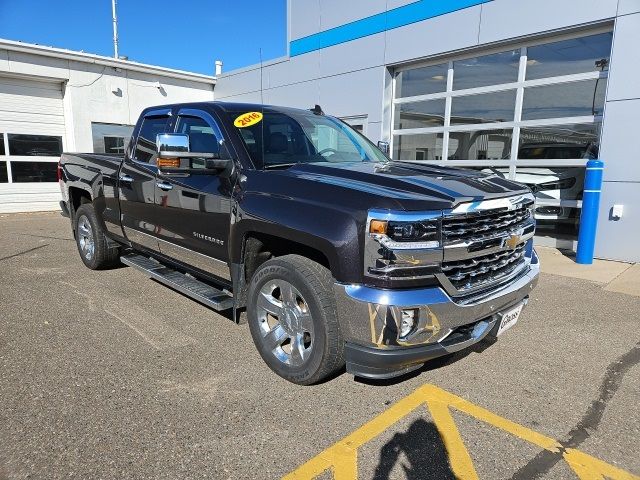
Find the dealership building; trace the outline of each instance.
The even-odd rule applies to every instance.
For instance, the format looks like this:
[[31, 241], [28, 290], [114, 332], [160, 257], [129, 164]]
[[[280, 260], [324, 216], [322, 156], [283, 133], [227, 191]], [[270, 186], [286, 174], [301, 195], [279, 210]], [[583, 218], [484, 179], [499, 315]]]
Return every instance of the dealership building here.
[[[0, 41], [0, 130], [4, 136], [0, 159], [0, 211], [8, 211], [6, 198], [18, 198], [24, 209], [33, 209], [29, 199], [34, 189], [50, 189], [52, 201], [56, 185], [36, 166], [24, 173], [25, 164], [55, 162], [60, 150], [121, 152], [132, 125], [143, 106], [178, 101], [209, 99], [273, 104], [309, 108], [318, 103], [325, 112], [340, 117], [374, 141], [389, 142], [392, 158], [476, 169], [527, 183], [536, 193], [537, 243], [575, 249], [581, 208], [586, 161], [600, 157], [605, 163], [596, 257], [640, 262], [640, 252], [635, 239], [640, 233], [640, 155], [626, 149], [636, 133], [640, 100], [640, 0], [288, 0], [287, 55], [213, 78], [73, 52]], [[52, 141], [29, 143], [29, 135], [55, 137], [61, 146]]]
[[0, 213], [51, 210], [59, 208], [60, 189], [56, 181], [57, 163], [62, 151], [122, 153], [140, 112], [150, 105], [173, 102], [212, 100], [215, 81], [213, 77], [78, 52], [0, 39]]

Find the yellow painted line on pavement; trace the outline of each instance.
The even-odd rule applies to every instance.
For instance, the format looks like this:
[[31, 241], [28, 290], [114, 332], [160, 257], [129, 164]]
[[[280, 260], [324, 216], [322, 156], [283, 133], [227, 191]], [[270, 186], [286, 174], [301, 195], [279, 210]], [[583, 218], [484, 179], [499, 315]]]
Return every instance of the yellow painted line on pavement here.
[[[336, 480], [356, 479], [358, 470], [357, 464], [358, 448], [377, 437], [422, 405], [426, 405], [442, 439], [447, 452], [451, 468], [457, 479], [468, 480], [477, 480], [478, 476], [471, 458], [450, 412], [451, 407], [457, 410], [551, 452], [558, 453], [563, 449], [558, 441], [497, 415], [485, 409], [432, 385], [424, 385], [386, 410], [346, 437], [328, 448], [283, 478], [287, 480], [312, 479], [330, 469]], [[640, 480], [639, 477], [604, 462], [596, 458], [574, 449], [566, 449], [562, 454], [563, 458], [581, 480]]]

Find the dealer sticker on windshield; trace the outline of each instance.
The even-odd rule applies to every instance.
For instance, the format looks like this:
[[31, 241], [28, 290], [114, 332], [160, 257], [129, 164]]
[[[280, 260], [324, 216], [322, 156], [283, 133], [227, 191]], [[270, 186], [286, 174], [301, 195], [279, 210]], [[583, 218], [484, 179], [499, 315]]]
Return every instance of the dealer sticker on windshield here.
[[256, 124], [261, 121], [263, 117], [262, 113], [258, 112], [249, 112], [239, 115], [234, 121], [234, 126], [239, 128], [243, 128], [251, 126]]

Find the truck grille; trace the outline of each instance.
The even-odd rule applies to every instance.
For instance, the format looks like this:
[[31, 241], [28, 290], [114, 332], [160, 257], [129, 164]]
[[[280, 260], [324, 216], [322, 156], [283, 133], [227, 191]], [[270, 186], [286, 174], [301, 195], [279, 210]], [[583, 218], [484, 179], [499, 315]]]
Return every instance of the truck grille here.
[[476, 242], [507, 235], [518, 226], [529, 220], [531, 213], [529, 208], [530, 204], [523, 204], [518, 208], [510, 211], [500, 210], [492, 210], [475, 214], [447, 217], [443, 218], [442, 227], [443, 242], [445, 246], [456, 243], [467, 242]]
[[504, 251], [457, 261], [444, 262], [442, 265], [442, 271], [454, 287], [459, 291], [473, 290], [496, 283], [512, 274], [526, 265], [525, 256], [525, 243], [522, 243], [513, 250]]

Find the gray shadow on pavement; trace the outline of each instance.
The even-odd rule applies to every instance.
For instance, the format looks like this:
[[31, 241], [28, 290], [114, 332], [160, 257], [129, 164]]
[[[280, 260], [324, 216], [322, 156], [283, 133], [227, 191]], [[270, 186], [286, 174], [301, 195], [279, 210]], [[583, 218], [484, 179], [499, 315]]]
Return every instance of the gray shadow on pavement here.
[[373, 476], [374, 480], [388, 480], [395, 465], [399, 463], [404, 472], [405, 478], [409, 480], [420, 480], [433, 479], [446, 480], [455, 478], [450, 466], [446, 450], [438, 431], [434, 424], [423, 419], [419, 418], [412, 423], [406, 432], [396, 433], [391, 440], [384, 445], [380, 452], [380, 459]]

